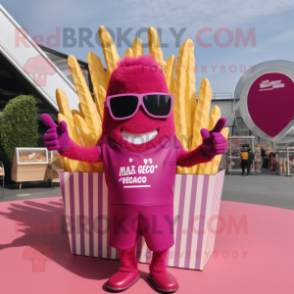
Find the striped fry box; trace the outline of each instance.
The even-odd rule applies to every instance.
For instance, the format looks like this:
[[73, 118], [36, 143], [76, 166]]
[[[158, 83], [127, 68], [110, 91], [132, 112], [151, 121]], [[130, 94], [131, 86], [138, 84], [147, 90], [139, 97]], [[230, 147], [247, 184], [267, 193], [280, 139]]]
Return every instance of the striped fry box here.
[[[224, 179], [225, 171], [223, 170], [214, 175], [182, 174], [177, 174], [174, 189], [174, 245], [170, 248], [167, 262], [168, 266], [190, 269], [203, 270], [213, 252], [217, 228], [219, 210]], [[83, 172], [60, 172], [60, 181], [65, 210], [66, 219], [70, 248], [72, 254], [114, 259], [118, 259], [118, 250], [109, 246], [109, 237], [108, 233], [110, 224], [108, 216], [109, 215], [108, 192], [104, 172], [98, 172], [91, 173]], [[137, 257], [139, 262], [146, 263], [150, 263], [152, 254], [148, 248], [142, 236], [138, 239], [137, 248]]]

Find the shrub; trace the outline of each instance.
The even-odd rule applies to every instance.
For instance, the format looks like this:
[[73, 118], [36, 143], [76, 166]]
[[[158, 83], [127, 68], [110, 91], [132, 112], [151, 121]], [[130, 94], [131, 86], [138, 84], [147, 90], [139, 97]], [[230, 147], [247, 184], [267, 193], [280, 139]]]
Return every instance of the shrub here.
[[1, 161], [3, 161], [6, 169], [10, 170], [12, 164], [14, 151], [15, 147], [37, 147], [38, 139], [38, 124], [36, 116], [37, 109], [35, 100], [33, 96], [21, 95], [17, 97], [12, 99], [11, 99], [5, 107], [1, 116], [0, 117], [0, 155]]

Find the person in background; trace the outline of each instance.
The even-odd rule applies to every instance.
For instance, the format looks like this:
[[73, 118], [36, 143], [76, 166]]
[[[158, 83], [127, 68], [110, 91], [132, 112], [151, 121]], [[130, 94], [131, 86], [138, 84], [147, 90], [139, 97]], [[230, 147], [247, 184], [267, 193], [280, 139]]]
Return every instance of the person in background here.
[[265, 146], [261, 146], [261, 150], [262, 164], [262, 168], [265, 168], [266, 170], [267, 166], [266, 151], [266, 150]]
[[252, 166], [255, 159], [255, 155], [250, 148], [249, 150], [248, 148], [249, 158], [249, 169], [251, 169], [251, 164]]
[[259, 172], [257, 173], [261, 172], [262, 161], [261, 152], [261, 148], [258, 146], [256, 146], [255, 149], [255, 168], [256, 172]]
[[250, 167], [249, 158], [249, 154], [247, 150], [245, 149], [243, 149], [241, 155], [241, 164], [242, 170], [242, 174], [243, 176], [245, 172], [245, 168], [247, 168], [247, 176], [249, 176]]

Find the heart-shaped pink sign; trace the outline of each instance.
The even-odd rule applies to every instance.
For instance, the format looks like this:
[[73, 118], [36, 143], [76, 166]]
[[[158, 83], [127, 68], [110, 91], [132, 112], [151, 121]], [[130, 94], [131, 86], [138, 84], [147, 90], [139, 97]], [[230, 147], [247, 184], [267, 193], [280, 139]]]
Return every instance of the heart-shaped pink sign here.
[[249, 89], [247, 101], [248, 110], [251, 118], [257, 127], [269, 136], [274, 137], [277, 135], [287, 126], [294, 116], [294, 82], [287, 76], [280, 73], [269, 73], [261, 76], [256, 80], [254, 82]]

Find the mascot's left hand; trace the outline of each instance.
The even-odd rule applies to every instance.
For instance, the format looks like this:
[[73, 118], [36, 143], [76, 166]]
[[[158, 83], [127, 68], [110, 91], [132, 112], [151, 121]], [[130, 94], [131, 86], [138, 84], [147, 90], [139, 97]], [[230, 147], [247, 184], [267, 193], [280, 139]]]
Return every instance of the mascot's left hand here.
[[227, 148], [227, 141], [225, 137], [221, 134], [221, 131], [225, 125], [227, 120], [224, 118], [220, 118], [216, 124], [213, 130], [210, 131], [206, 129], [205, 128], [201, 129], [201, 134], [203, 141], [201, 147], [202, 151], [210, 158], [212, 158], [217, 155], [225, 153]]

